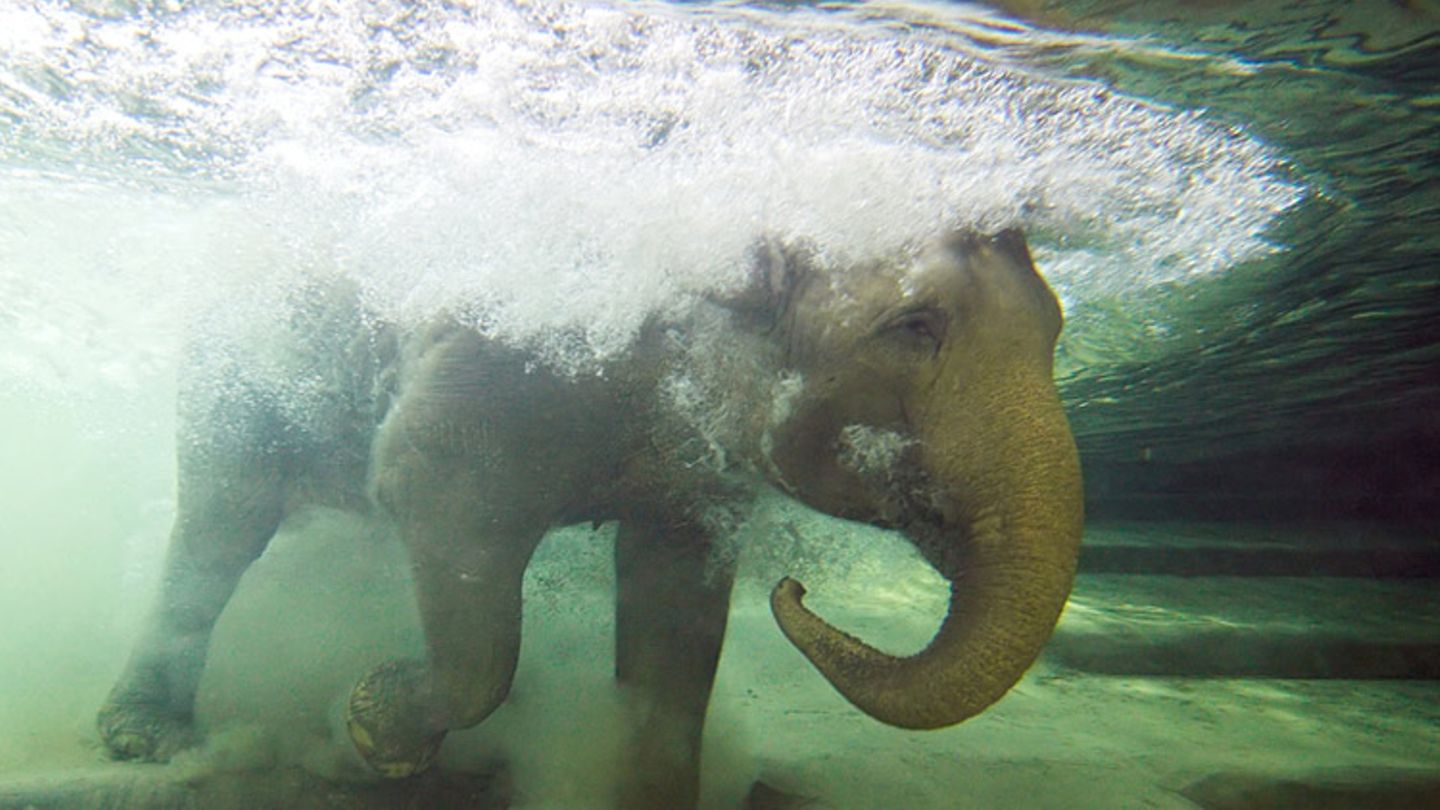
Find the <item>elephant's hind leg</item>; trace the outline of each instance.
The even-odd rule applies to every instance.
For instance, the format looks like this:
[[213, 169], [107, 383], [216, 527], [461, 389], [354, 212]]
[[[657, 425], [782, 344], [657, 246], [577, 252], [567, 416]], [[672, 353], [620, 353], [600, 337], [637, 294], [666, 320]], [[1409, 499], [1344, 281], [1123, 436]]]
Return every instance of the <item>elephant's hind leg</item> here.
[[263, 409], [237, 400], [188, 424], [179, 441], [177, 514], [164, 566], [159, 598], [126, 668], [98, 715], [98, 727], [107, 749], [117, 759], [165, 760], [191, 741], [194, 704], [213, 627], [247, 567], [261, 554], [281, 522], [288, 479], [293, 466], [293, 454], [278, 440], [282, 433]]
[[690, 809], [698, 804], [702, 729], [727, 622], [733, 567], [711, 558], [711, 543], [705, 531], [690, 525], [664, 527], [644, 522], [626, 522], [621, 525], [616, 548], [617, 594], [616, 672], [618, 681], [631, 692], [634, 708], [633, 767], [624, 775], [618, 807]]

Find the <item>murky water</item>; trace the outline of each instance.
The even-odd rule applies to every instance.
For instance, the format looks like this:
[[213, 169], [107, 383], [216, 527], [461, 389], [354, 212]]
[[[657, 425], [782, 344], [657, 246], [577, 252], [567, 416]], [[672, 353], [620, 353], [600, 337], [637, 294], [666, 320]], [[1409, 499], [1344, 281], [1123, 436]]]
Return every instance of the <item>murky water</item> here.
[[[1091, 482], [1094, 543], [1119, 547], [1274, 542], [1295, 552], [1395, 546], [1432, 572], [1440, 353], [1436, 142], [1440, 144], [1440, 16], [1423, 4], [1308, 3], [1261, 9], [1220, 4], [1010, 3], [1004, 10], [960, 4], [36, 2], [0, 7], [0, 628], [0, 778], [71, 780], [107, 769], [93, 720], [153, 600], [174, 508], [176, 375], [186, 346], [256, 346], [289, 328], [298, 291], [318, 280], [347, 280], [380, 319], [409, 328], [443, 314], [531, 354], [537, 366], [584, 378], [626, 352], [649, 317], [674, 315], [743, 286], [760, 238], [808, 244], [828, 269], [907, 258], [925, 238], [950, 228], [1020, 228], [1068, 315], [1055, 370]], [[944, 611], [944, 584], [898, 540], [774, 502], [741, 533], [741, 582], [706, 736], [706, 806], [732, 806], [758, 775], [842, 807], [1185, 807], [1175, 790], [1206, 774], [1253, 766], [1274, 775], [1314, 768], [1416, 768], [1436, 758], [1434, 681], [1111, 678], [1089, 675], [1063, 642], [1006, 701], [981, 719], [929, 736], [883, 728], [842, 703], [776, 632], [764, 596], [779, 575], [803, 572], [819, 608], [911, 652], [924, 645]], [[397, 545], [328, 513], [288, 528], [248, 577], [218, 630], [198, 710], [211, 742], [179, 767], [209, 775], [295, 768], [322, 780], [354, 777], [333, 738], [336, 699], [374, 659], [420, 644], [405, 561]], [[462, 769], [504, 753], [514, 764], [519, 806], [598, 807], [619, 768], [621, 700], [609, 688], [610, 528], [568, 529], [547, 541], [527, 580], [527, 633], [516, 701], [478, 731], [451, 741], [447, 764]], [[1061, 635], [1114, 638], [1108, 621], [1216, 626], [1250, 622], [1213, 606], [1274, 600], [1183, 583], [1084, 572]], [[1428, 589], [1366, 592], [1357, 578], [1327, 576], [1294, 601], [1395, 618], [1395, 641], [1434, 648]], [[247, 370], [293, 413], [310, 413], [326, 393], [302, 361], [276, 352]], [[1196, 531], [1196, 517], [1326, 517], [1282, 541], [1254, 522]], [[1109, 534], [1105, 520], [1167, 518]], [[245, 807], [247, 783], [234, 778], [226, 798]]]

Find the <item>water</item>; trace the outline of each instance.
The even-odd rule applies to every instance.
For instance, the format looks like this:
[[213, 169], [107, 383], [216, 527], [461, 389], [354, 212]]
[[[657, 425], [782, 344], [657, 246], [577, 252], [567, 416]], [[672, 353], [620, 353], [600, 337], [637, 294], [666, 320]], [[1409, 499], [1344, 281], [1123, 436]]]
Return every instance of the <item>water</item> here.
[[[1316, 2], [1275, 9], [1109, 4], [922, 5], [196, 2], [24, 2], [0, 8], [0, 606], [9, 629], [0, 636], [0, 777], [78, 779], [104, 762], [92, 721], [153, 599], [174, 507], [175, 375], [185, 345], [254, 345], [284, 331], [297, 290], [318, 280], [347, 279], [382, 319], [409, 327], [445, 312], [562, 374], [584, 379], [627, 351], [645, 322], [738, 290], [760, 237], [806, 242], [831, 269], [901, 255], [947, 227], [1020, 228], [1068, 313], [1055, 371], [1085, 463], [1093, 545], [1183, 554], [1267, 542], [1323, 569], [1327, 553], [1378, 548], [1430, 556], [1440, 469], [1436, 167], [1438, 19], [1428, 7]], [[1345, 637], [1349, 613], [1433, 647], [1434, 590], [1347, 578], [1205, 580], [1084, 574], [1050, 657], [992, 713], [943, 733], [917, 736], [878, 726], [841, 702], [774, 631], [764, 594], [780, 574], [802, 572], [818, 605], [860, 632], [918, 651], [944, 612], [943, 583], [895, 539], [769, 501], [741, 538], [741, 578], [706, 736], [707, 806], [730, 806], [757, 775], [843, 806], [1133, 806], [1182, 807], [1175, 790], [1206, 774], [1246, 769], [1311, 779], [1306, 769], [1414, 768], [1435, 759], [1434, 681], [1173, 679], [1174, 673], [1097, 677], [1075, 658], [1078, 639], [1103, 648], [1112, 627], [1242, 626]], [[419, 643], [403, 555], [383, 536], [351, 554], [357, 528], [331, 513], [288, 529], [247, 578], [218, 631], [199, 707], [212, 742], [179, 766], [209, 776], [294, 767], [330, 778], [346, 766], [326, 737], [335, 698], [377, 658]], [[508, 755], [524, 806], [597, 806], [619, 768], [622, 702], [611, 690], [609, 530], [571, 529], [547, 540], [527, 580], [527, 628], [516, 704], [446, 745], [452, 766]], [[316, 386], [289, 358], [276, 355], [247, 370], [300, 414], [314, 409]], [[1278, 600], [1327, 617], [1296, 630]], [[1202, 729], [1231, 753], [1217, 753], [1179, 729]], [[1276, 518], [1307, 523], [1276, 535]], [[596, 731], [576, 742], [569, 721]]]

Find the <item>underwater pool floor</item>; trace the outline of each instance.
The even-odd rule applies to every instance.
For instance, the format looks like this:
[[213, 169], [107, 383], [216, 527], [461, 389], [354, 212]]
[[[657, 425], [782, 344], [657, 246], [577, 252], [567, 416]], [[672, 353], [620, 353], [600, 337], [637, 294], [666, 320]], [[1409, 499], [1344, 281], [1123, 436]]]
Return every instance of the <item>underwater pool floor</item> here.
[[[1215, 549], [1245, 534], [1252, 544], [1320, 558], [1342, 546], [1418, 555], [1422, 567], [1381, 579], [1349, 576], [1274, 576], [1230, 567], [1223, 576], [1083, 573], [1052, 646], [1019, 686], [987, 714], [944, 732], [911, 732], [884, 727], [853, 710], [821, 680], [775, 629], [764, 600], [766, 571], [753, 572], [739, 584], [706, 736], [706, 807], [736, 807], [754, 779], [812, 798], [815, 808], [1137, 808], [1229, 810], [1276, 808], [1440, 808], [1440, 686], [1434, 660], [1440, 644], [1440, 591], [1422, 566], [1433, 548], [1422, 541], [1335, 535], [1331, 544], [1289, 540], [1271, 528], [1140, 525], [1092, 526], [1086, 540], [1095, 547]], [[258, 731], [223, 715], [243, 713], [244, 701], [209, 700], [211, 743], [168, 767], [105, 764], [91, 739], [73, 739], [50, 765], [30, 759], [21, 768], [0, 759], [0, 808], [172, 808], [605, 807], [608, 775], [624, 765], [615, 745], [619, 699], [607, 692], [609, 599], [601, 576], [565, 601], [535, 600], [513, 700], [480, 729], [451, 736], [438, 772], [409, 783], [374, 785], [316, 775], [335, 772], [321, 755], [289, 762], [283, 746], [256, 744]], [[869, 567], [854, 578], [871, 584], [850, 594], [843, 578], [814, 587], [816, 609], [845, 627], [903, 652], [923, 645], [938, 621], [944, 594], [922, 577], [891, 576], [877, 589]], [[248, 689], [273, 695], [275, 685], [229, 665], [218, 649], [213, 694]], [[217, 647], [250, 644], [237, 632], [217, 635]], [[1113, 571], [1118, 557], [1100, 554], [1086, 565]], [[881, 567], [904, 569], [915, 561], [896, 558]], [[491, 767], [500, 755], [512, 762], [504, 771]]]

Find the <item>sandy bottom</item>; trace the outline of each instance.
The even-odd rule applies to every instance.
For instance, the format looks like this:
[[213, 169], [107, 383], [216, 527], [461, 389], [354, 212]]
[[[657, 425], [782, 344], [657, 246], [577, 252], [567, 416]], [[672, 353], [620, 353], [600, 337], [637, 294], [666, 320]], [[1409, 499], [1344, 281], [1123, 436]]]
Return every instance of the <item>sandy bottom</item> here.
[[[816, 611], [894, 653], [914, 652], [926, 643], [944, 611], [945, 587], [896, 537], [849, 527], [778, 502], [765, 505], [737, 546], [742, 572], [705, 736], [705, 807], [735, 808], [757, 777], [832, 808], [1210, 808], [1291, 806], [1224, 784], [1182, 795], [1187, 786], [1214, 774], [1242, 775], [1254, 782], [1356, 780], [1363, 786], [1350, 804], [1310, 802], [1315, 807], [1433, 806], [1384, 803], [1362, 785], [1436, 769], [1440, 758], [1440, 682], [1124, 677], [1087, 674], [1048, 656], [993, 710], [953, 729], [916, 733], [887, 728], [860, 714], [830, 689], [776, 629], [765, 602], [769, 586], [784, 572], [804, 580]], [[250, 572], [217, 631], [198, 710], [208, 742], [165, 768], [106, 764], [91, 722], [134, 634], [134, 620], [110, 634], [85, 633], [83, 620], [46, 618], [55, 631], [7, 647], [0, 693], [0, 807], [80, 807], [77, 801], [36, 802], [46, 789], [140, 772], [177, 783], [302, 772], [348, 785], [364, 778], [347, 746], [333, 741], [340, 700], [355, 677], [382, 656], [415, 652], [418, 635], [402, 554], [393, 544], [341, 516], [321, 515], [290, 527]], [[503, 758], [518, 808], [606, 807], [616, 772], [624, 767], [623, 696], [612, 685], [613, 581], [608, 530], [568, 529], [548, 538], [527, 579], [526, 638], [512, 700], [480, 728], [451, 735], [440, 764], [451, 773], [483, 770]], [[1430, 632], [1435, 588], [1335, 579], [1313, 580], [1082, 576], [1059, 633], [1129, 632], [1254, 620], [1301, 628], [1403, 624], [1412, 603], [1418, 632]], [[135, 612], [100, 600], [94, 612]]]

